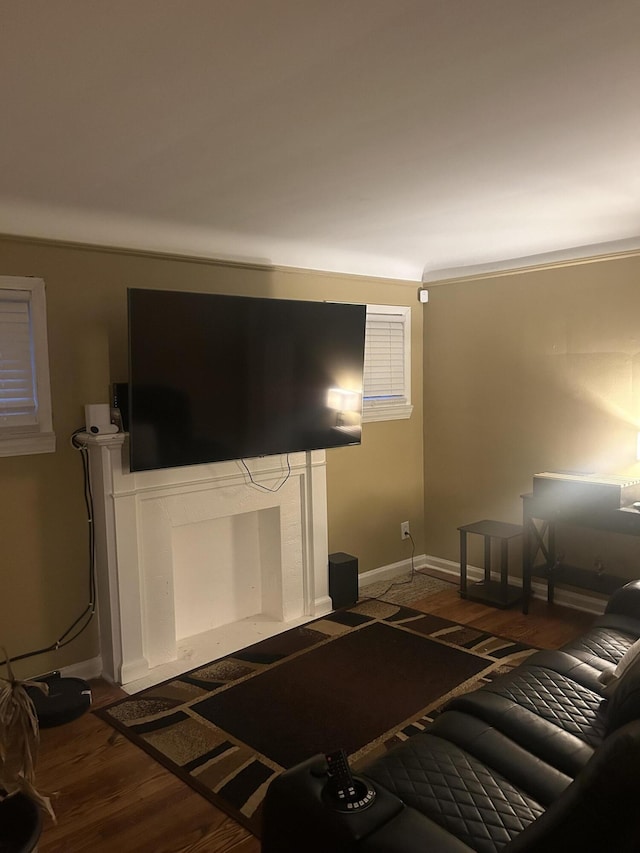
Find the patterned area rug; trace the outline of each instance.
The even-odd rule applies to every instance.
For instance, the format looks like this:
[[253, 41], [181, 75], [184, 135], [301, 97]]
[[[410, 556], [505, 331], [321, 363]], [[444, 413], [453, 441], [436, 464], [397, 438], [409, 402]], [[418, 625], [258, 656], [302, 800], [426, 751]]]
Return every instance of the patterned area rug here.
[[373, 598], [381, 598], [386, 601], [402, 604], [410, 604], [433, 593], [445, 590], [458, 589], [458, 583], [446, 581], [424, 574], [421, 569], [392, 580], [380, 581], [373, 584], [369, 584], [360, 588], [360, 599]]
[[424, 729], [442, 704], [454, 694], [467, 691], [516, 665], [534, 649], [390, 602], [368, 600], [266, 640], [166, 682], [119, 701], [94, 712], [259, 837], [262, 801], [269, 783], [281, 771], [312, 755], [345, 748], [354, 766]]

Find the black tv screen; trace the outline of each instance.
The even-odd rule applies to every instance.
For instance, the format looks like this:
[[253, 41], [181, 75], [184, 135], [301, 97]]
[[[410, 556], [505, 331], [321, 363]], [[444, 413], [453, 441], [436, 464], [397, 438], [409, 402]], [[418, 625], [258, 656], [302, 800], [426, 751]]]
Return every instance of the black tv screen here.
[[366, 307], [360, 305], [140, 289], [128, 289], [129, 344], [129, 399], [130, 467], [132, 472], [357, 444], [361, 442], [362, 385]]

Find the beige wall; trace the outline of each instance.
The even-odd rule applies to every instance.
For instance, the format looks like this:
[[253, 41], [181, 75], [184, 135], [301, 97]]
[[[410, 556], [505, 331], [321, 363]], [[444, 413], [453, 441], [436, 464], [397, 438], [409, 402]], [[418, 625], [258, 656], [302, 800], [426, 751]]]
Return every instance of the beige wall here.
[[[54, 454], [0, 459], [0, 526], [3, 594], [0, 598], [0, 641], [13, 656], [52, 644], [83, 609], [87, 600], [87, 547], [80, 458], [68, 443], [71, 432], [83, 423], [83, 403], [107, 400], [110, 381], [126, 378], [126, 287], [135, 286], [408, 305], [412, 307], [412, 382], [414, 410], [411, 420], [365, 424], [362, 446], [328, 451], [329, 550], [357, 554], [361, 571], [407, 559], [411, 549], [399, 539], [398, 523], [409, 518], [418, 553], [458, 561], [458, 526], [484, 517], [520, 522], [522, 493], [530, 490], [533, 473], [546, 470], [636, 471], [635, 441], [640, 422], [640, 255], [447, 282], [430, 288], [430, 300], [424, 309], [424, 375], [423, 370], [423, 308], [417, 303], [415, 283], [226, 264], [6, 238], [0, 241], [0, 272], [5, 275], [36, 275], [46, 279], [53, 407], [58, 449]], [[578, 559], [589, 560], [596, 553], [629, 577], [640, 576], [637, 539], [631, 542], [582, 532], [570, 545]], [[94, 627], [60, 652], [35, 657], [17, 667], [20, 675], [30, 675], [91, 658], [99, 651]], [[481, 561], [477, 548], [471, 559]]]
[[[360, 572], [409, 558], [409, 543], [400, 541], [399, 523], [409, 518], [417, 553], [423, 553], [422, 356], [422, 308], [417, 301], [415, 284], [292, 270], [275, 270], [80, 247], [0, 238], [0, 272], [4, 275], [36, 275], [46, 282], [54, 428], [57, 436], [57, 452], [46, 455], [0, 458], [0, 541], [2, 545], [2, 595], [0, 599], [0, 642], [12, 657], [53, 643], [85, 607], [88, 594], [86, 513], [83, 505], [81, 459], [68, 440], [73, 430], [83, 425], [83, 404], [108, 400], [110, 382], [127, 379], [126, 290], [128, 286], [162, 288], [412, 306], [412, 382], [415, 409], [411, 420], [364, 424], [362, 446], [328, 451], [329, 551], [345, 551], [358, 556]], [[89, 659], [98, 653], [96, 625], [68, 647], [18, 664], [19, 675], [30, 675]]]
[[[640, 255], [634, 255], [523, 272], [457, 280], [430, 287], [430, 300], [425, 313], [424, 425], [425, 429], [425, 553], [457, 562], [459, 555], [457, 526], [484, 518], [521, 522], [521, 494], [531, 490], [533, 474], [547, 470], [628, 471], [635, 473], [636, 433], [640, 426]], [[597, 536], [582, 531], [573, 546], [590, 562], [596, 553], [627, 577], [640, 576], [640, 539]], [[473, 560], [479, 565], [481, 558], [476, 547]]]

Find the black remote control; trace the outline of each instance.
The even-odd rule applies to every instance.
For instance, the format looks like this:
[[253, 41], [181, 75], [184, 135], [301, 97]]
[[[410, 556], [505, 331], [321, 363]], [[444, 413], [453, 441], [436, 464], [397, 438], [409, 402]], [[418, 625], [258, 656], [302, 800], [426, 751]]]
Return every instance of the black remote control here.
[[323, 792], [323, 800], [333, 808], [343, 812], [354, 812], [368, 807], [374, 802], [376, 795], [374, 788], [367, 782], [359, 777], [354, 778], [350, 769], [346, 752], [342, 749], [325, 755], [327, 765], [329, 780]]
[[333, 793], [340, 801], [349, 802], [358, 798], [357, 797], [353, 776], [350, 769], [346, 752], [342, 749], [325, 755]]

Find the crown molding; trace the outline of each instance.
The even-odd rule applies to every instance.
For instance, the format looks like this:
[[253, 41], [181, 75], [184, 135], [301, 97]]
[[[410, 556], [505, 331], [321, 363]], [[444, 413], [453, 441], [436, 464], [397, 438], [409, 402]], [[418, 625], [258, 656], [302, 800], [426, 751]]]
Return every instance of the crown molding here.
[[519, 258], [510, 259], [483, 264], [436, 270], [424, 270], [422, 282], [431, 286], [485, 279], [517, 274], [524, 274], [544, 270], [563, 268], [584, 264], [626, 259], [640, 256], [640, 237], [627, 240], [582, 247], [575, 247], [570, 249]]

